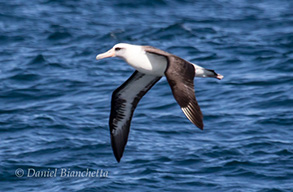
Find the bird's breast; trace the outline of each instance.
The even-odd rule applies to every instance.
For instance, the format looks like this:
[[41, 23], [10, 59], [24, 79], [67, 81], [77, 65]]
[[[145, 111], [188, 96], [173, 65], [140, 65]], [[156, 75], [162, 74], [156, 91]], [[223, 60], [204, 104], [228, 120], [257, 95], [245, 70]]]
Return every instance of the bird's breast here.
[[167, 67], [167, 59], [166, 57], [150, 53], [149, 53], [143, 52], [145, 53], [134, 54], [126, 58], [125, 60], [129, 65], [133, 67], [138, 71], [145, 74], [157, 76], [164, 76], [164, 73]]

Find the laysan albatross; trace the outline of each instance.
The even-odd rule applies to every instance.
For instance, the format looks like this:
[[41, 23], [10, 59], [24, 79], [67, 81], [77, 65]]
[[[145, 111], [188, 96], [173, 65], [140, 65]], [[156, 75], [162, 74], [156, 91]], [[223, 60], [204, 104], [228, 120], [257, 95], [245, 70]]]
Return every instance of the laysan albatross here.
[[128, 138], [132, 116], [137, 105], [141, 98], [151, 89], [154, 84], [160, 80], [162, 76], [166, 76], [168, 82], [171, 88], [174, 98], [180, 106], [183, 112], [188, 119], [199, 128], [203, 130], [203, 116], [195, 97], [194, 88], [194, 77], [211, 77], [219, 79], [223, 79], [223, 76], [214, 72], [214, 71], [201, 67], [172, 54], [150, 46], [133, 45], [124, 43], [119, 43], [107, 52], [97, 55], [96, 58], [98, 60], [109, 57], [119, 57], [123, 59], [131, 66], [136, 69], [129, 79], [114, 91], [112, 95], [111, 108], [111, 112], [109, 122], [112, 148], [116, 159], [119, 163], [123, 154]]

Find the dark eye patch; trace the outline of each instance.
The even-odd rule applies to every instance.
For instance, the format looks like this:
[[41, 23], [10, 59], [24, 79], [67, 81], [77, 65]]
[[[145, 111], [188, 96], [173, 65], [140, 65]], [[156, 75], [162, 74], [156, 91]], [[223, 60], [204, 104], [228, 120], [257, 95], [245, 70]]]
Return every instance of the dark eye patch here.
[[117, 47], [116, 46], [115, 51], [118, 51], [122, 49], [123, 48]]

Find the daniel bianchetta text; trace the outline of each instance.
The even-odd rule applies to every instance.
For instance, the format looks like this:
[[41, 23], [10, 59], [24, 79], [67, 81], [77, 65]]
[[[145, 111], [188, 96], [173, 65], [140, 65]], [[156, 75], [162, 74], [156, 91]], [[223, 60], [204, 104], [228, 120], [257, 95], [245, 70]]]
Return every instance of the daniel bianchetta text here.
[[108, 171], [101, 169], [93, 170], [89, 170], [88, 168], [85, 170], [72, 170], [69, 168], [56, 168], [52, 169], [48, 168], [47, 170], [37, 170], [33, 168], [29, 168], [28, 167], [26, 176], [29, 177], [51, 178], [56, 177], [96, 177], [107, 178], [108, 176]]

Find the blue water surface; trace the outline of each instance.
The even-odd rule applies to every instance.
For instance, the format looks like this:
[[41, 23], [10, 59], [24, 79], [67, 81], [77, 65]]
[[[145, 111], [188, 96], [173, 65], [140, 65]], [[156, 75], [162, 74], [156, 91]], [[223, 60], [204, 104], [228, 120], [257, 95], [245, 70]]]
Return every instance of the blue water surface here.
[[[16, 0], [6, 1], [0, 0], [0, 187], [0, 191], [76, 191], [80, 192], [103, 191], [149, 191], [266, 192], [293, 191], [293, 91], [293, 0], [263, 0], [259, 1], [233, 0], [192, 1], [188, 0], [147, 0], [137, 1], [103, 0], [99, 1], [87, 0], [34, 0], [30, 1]], [[128, 78], [134, 70], [123, 61], [115, 58], [96, 61], [95, 56], [99, 53], [106, 51], [119, 42], [149, 45], [165, 50], [206, 68], [213, 69], [226, 77], [222, 80], [195, 78], [195, 91], [204, 116], [205, 129], [201, 131], [188, 121], [175, 101], [165, 78], [159, 81], [141, 101], [134, 114], [127, 146], [121, 162], [117, 163], [112, 152], [109, 134], [108, 122], [112, 92]], [[95, 177], [61, 177], [62, 170], [81, 171], [100, 171]], [[56, 170], [56, 176], [48, 177], [30, 175], [29, 170], [50, 172]]]

